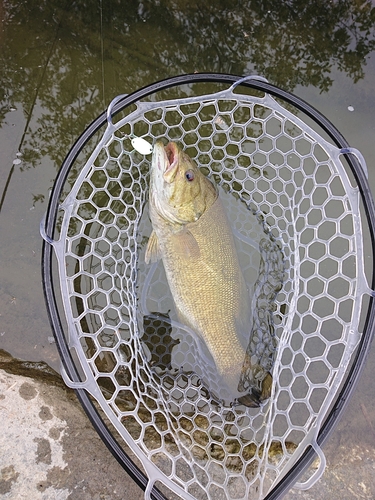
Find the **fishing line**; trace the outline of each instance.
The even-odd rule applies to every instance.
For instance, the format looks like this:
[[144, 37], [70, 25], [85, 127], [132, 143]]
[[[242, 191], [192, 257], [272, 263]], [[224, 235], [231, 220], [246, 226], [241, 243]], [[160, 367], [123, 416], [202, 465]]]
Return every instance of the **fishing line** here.
[[103, 11], [102, 0], [100, 0], [99, 11], [100, 9], [100, 34], [101, 56], [101, 62], [102, 84], [102, 96], [104, 108], [106, 106], [105, 93], [105, 85], [104, 64], [104, 49], [103, 28]]

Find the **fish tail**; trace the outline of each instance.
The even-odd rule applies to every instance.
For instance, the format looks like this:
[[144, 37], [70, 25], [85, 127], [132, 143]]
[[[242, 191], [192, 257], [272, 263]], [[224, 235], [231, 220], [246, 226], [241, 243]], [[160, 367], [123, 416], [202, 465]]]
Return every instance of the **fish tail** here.
[[273, 378], [270, 372], [266, 371], [260, 364], [252, 365], [250, 356], [247, 353], [242, 367], [240, 379], [238, 385], [238, 391], [244, 395], [236, 399], [240, 403], [250, 407], [258, 407], [271, 396]]
[[254, 408], [258, 407], [271, 396], [272, 384], [273, 379], [271, 374], [268, 371], [261, 384], [261, 390], [259, 390], [255, 387], [252, 387], [249, 392], [249, 393], [237, 398], [237, 402], [246, 406]]

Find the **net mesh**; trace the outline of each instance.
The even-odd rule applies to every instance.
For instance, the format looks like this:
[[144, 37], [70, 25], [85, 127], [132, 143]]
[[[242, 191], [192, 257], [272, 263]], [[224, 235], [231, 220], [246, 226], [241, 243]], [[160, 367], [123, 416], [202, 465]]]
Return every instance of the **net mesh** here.
[[[54, 244], [59, 270], [61, 292], [69, 331], [68, 344], [79, 360], [83, 377], [82, 386], [95, 397], [115, 428], [140, 459], [152, 484], [157, 481], [185, 498], [216, 499], [263, 498], [280, 481], [307, 447], [313, 443], [343, 378], [358, 340], [364, 277], [358, 189], [352, 185], [338, 149], [269, 95], [245, 96], [230, 89], [216, 94], [157, 102], [139, 102], [116, 124], [109, 123], [104, 135], [79, 174], [62, 205], [60, 236]], [[141, 136], [151, 144], [158, 138], [177, 141], [219, 187], [233, 228], [246, 281], [252, 293], [254, 317], [249, 351], [261, 366], [259, 379], [269, 370], [273, 375], [271, 398], [258, 408], [222, 405], [206, 387], [214, 385], [215, 374], [201, 361], [207, 353], [192, 332], [178, 323], [162, 264], [145, 265], [144, 256], [151, 228], [148, 216], [148, 191], [150, 159], [135, 150], [130, 139]], [[243, 380], [243, 384], [257, 384], [257, 376]]]

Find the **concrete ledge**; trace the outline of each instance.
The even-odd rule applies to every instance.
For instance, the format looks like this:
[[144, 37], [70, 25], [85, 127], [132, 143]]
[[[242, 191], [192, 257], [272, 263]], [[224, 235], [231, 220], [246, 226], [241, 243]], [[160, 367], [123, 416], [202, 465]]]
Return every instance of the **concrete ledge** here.
[[[135, 500], [143, 500], [143, 492], [132, 480], [113, 457], [99, 437], [81, 408], [74, 392], [65, 387], [60, 376], [44, 364], [27, 363], [14, 359], [2, 352], [0, 356], [0, 418], [2, 431], [0, 435], [0, 499], [67, 500], [114, 500], [128, 498]], [[25, 367], [30, 375], [37, 376], [39, 380], [10, 372], [22, 372]]]

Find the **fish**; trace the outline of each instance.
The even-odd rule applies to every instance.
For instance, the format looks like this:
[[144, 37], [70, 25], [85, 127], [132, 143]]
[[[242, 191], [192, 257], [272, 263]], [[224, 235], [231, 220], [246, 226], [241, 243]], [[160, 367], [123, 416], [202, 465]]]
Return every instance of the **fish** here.
[[179, 321], [190, 328], [206, 345], [212, 357], [220, 379], [229, 389], [234, 404], [243, 404], [250, 407], [257, 407], [268, 395], [271, 374], [266, 375], [265, 391], [247, 389], [247, 393], [239, 392], [239, 381], [245, 365], [249, 369], [250, 360], [247, 350], [251, 328], [250, 321], [251, 316], [249, 292], [241, 268], [232, 231], [216, 186], [201, 171], [196, 164], [176, 142], [169, 142], [165, 147], [163, 141], [157, 141], [154, 146], [151, 164], [149, 199], [149, 212], [152, 228], [145, 255], [146, 264], [162, 260], [177, 313]]

